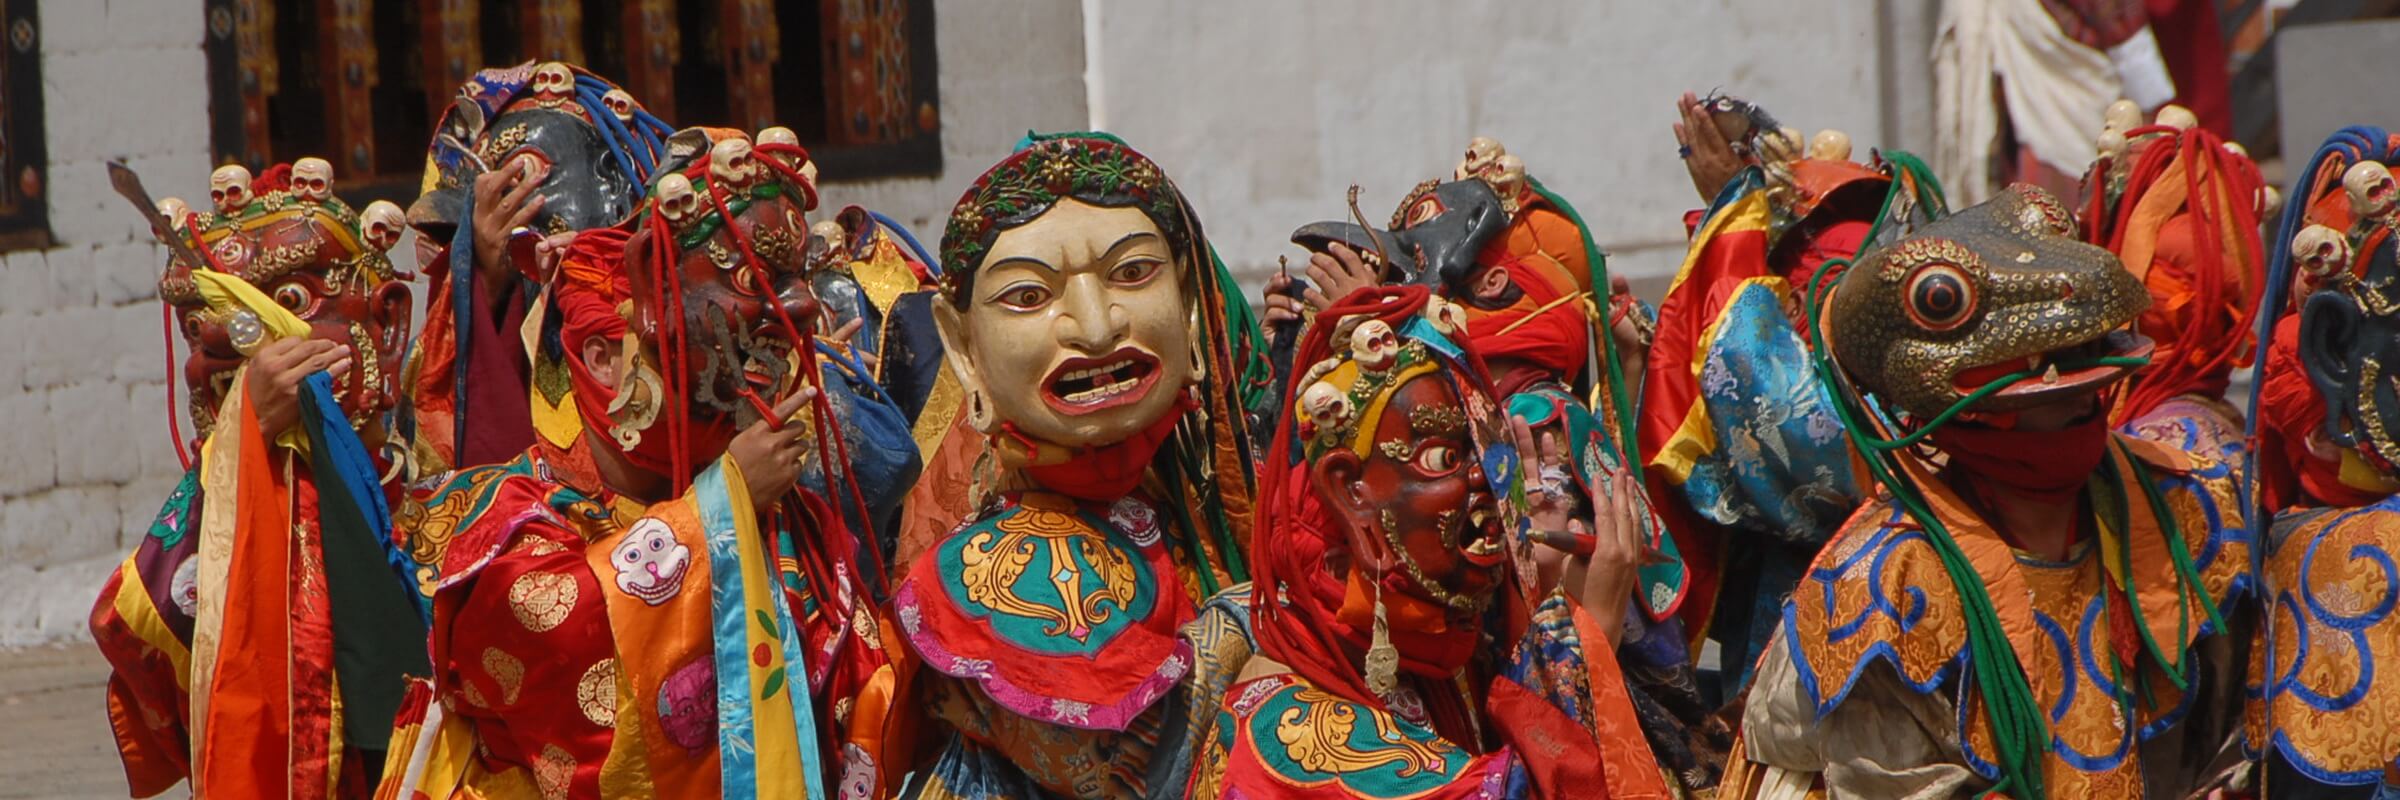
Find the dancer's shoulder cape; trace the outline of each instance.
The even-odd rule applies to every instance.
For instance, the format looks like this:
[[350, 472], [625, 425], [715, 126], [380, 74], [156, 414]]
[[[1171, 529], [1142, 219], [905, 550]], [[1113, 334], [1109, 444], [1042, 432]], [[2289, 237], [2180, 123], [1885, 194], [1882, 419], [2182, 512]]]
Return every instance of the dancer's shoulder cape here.
[[[2221, 464], [2202, 469], [2180, 453], [2120, 435], [2110, 456], [2126, 502], [2124, 531], [2106, 531], [2064, 563], [2047, 562], [2014, 552], [1953, 493], [1932, 480], [1925, 483], [1929, 502], [1989, 587], [1999, 619], [2047, 716], [2052, 748], [2043, 762], [2050, 796], [2140, 796], [2142, 779], [2135, 745], [2168, 731], [2190, 711], [2192, 696], [2143, 670], [2151, 703], [2134, 701], [2135, 729], [2121, 725], [2120, 692], [2131, 688], [2111, 663], [2132, 663], [2146, 640], [2181, 665], [2202, 638], [2216, 634], [2207, 609], [2180, 601], [2177, 559], [2190, 558], [2207, 600], [2225, 609], [2250, 588], [2249, 550], [2235, 497], [2236, 487]], [[1969, 656], [1966, 623], [1956, 591], [1926, 533], [1886, 499], [1862, 508], [1820, 555], [1786, 605], [1781, 642], [1818, 720], [1846, 701], [1868, 669], [1890, 669], [1910, 691], [1937, 696], [1957, 693]], [[1956, 705], [1958, 739], [1968, 765], [1989, 780], [2000, 777], [1989, 720], [1971, 692]], [[2178, 554], [2136, 477], [2147, 473], [2187, 549]], [[2143, 625], [2138, 630], [2119, 590], [2129, 582]]]

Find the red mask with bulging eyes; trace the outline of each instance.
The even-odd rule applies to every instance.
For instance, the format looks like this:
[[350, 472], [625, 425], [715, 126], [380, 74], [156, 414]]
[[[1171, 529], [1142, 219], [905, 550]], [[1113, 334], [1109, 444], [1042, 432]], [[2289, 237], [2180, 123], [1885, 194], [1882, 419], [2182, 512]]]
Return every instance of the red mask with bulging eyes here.
[[356, 427], [371, 433], [369, 422], [394, 407], [412, 319], [411, 290], [399, 280], [385, 252], [365, 237], [360, 213], [328, 193], [315, 200], [317, 182], [331, 183], [330, 168], [310, 172], [306, 188], [287, 168], [277, 167], [251, 183], [212, 187], [212, 195], [237, 195], [266, 201], [236, 206], [231, 213], [196, 213], [177, 234], [212, 263], [197, 266], [172, 258], [160, 282], [161, 298], [170, 304], [189, 354], [182, 369], [199, 438], [206, 439], [245, 355], [236, 344], [236, 314], [212, 310], [202, 302], [190, 273], [197, 268], [238, 275], [309, 325], [311, 337], [348, 346], [352, 351], [350, 371], [333, 376], [335, 395]]

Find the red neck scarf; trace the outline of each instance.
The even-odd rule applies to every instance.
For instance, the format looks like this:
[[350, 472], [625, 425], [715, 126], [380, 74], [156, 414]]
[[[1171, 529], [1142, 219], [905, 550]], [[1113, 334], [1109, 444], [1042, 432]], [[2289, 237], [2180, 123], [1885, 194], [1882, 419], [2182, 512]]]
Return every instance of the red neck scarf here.
[[1978, 479], [1987, 480], [2046, 501], [2071, 502], [2105, 457], [2111, 433], [2104, 414], [2094, 414], [2085, 421], [2059, 431], [2036, 432], [1953, 424], [1937, 429], [1928, 438], [1950, 458], [1950, 465]]
[[1157, 420], [1125, 440], [1094, 448], [1070, 448], [1038, 441], [1019, 432], [1013, 424], [1004, 423], [1001, 435], [1009, 441], [999, 451], [1005, 453], [1021, 446], [1025, 454], [1024, 473], [1046, 489], [1083, 500], [1109, 502], [1124, 497], [1137, 487], [1156, 454], [1194, 403], [1186, 396], [1180, 396], [1176, 404]]

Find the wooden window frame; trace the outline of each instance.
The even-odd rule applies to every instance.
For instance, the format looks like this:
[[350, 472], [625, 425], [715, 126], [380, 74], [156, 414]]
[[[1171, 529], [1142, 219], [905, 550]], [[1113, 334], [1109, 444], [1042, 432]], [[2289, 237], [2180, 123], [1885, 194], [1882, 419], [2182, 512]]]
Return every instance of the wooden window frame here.
[[0, 180], [7, 184], [0, 187], [0, 251], [44, 249], [55, 244], [48, 213], [48, 164], [44, 94], [41, 76], [41, 33], [36, 0], [0, 0], [0, 142]]

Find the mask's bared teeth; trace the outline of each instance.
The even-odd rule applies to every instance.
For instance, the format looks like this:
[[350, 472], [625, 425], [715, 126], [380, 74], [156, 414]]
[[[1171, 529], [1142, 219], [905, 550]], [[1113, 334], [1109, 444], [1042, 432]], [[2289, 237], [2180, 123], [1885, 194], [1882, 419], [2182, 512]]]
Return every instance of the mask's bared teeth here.
[[1466, 552], [1471, 555], [1479, 557], [1492, 556], [1500, 553], [1502, 548], [1498, 540], [1488, 537], [1478, 539], [1467, 546]]

